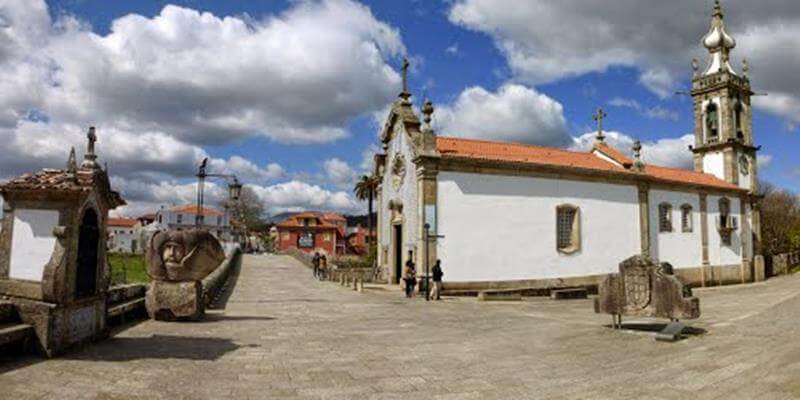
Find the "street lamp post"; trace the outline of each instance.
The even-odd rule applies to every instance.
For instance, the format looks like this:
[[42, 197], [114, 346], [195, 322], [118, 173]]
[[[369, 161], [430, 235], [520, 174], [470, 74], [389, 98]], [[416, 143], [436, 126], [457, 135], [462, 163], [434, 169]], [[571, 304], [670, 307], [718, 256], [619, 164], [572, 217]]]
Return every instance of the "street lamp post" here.
[[234, 174], [209, 174], [206, 169], [207, 168], [208, 158], [204, 158], [199, 167], [197, 175], [198, 180], [197, 197], [197, 214], [195, 218], [195, 224], [198, 229], [202, 227], [204, 222], [203, 210], [204, 200], [204, 185], [207, 177], [215, 177], [222, 178], [228, 181], [229, 199], [234, 202], [239, 200], [243, 186]]

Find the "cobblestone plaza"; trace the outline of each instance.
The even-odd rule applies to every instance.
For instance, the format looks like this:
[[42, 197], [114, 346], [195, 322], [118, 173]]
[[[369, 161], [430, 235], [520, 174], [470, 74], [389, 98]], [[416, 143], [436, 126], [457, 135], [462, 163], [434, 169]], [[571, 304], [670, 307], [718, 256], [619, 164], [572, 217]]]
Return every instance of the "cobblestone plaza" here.
[[797, 341], [800, 277], [790, 276], [756, 284], [696, 290], [704, 315], [691, 323], [691, 336], [677, 343], [655, 342], [650, 331], [661, 326], [659, 320], [623, 321], [637, 330], [611, 331], [609, 316], [594, 314], [591, 300], [554, 301], [534, 297], [521, 302], [481, 303], [472, 298], [450, 298], [429, 304], [419, 297], [406, 301], [398, 289], [369, 288], [362, 294], [332, 283], [313, 280], [309, 271], [289, 256], [247, 256], [244, 261], [237, 283], [224, 311], [212, 311], [205, 322], [181, 323], [146, 321], [127, 326], [103, 342], [69, 352], [57, 360], [30, 358], [3, 360], [0, 366], [0, 399], [205, 399], [228, 398], [378, 399], [605, 398], [795, 398], [800, 395], [800, 345]]

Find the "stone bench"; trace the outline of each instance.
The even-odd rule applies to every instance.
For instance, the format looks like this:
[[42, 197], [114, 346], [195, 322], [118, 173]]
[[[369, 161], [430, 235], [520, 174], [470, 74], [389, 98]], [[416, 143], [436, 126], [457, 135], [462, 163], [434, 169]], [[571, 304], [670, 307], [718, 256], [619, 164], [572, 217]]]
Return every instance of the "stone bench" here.
[[480, 291], [477, 297], [478, 301], [522, 301], [522, 291], [515, 289], [512, 290], [488, 290]]
[[143, 295], [142, 297], [131, 300], [113, 305], [108, 308], [107, 313], [108, 318], [111, 318], [119, 316], [123, 316], [129, 313], [132, 313], [136, 311], [141, 311], [145, 310], [145, 298]]
[[551, 290], [550, 297], [554, 300], [577, 299], [586, 299], [588, 294], [587, 289], [585, 288], [567, 288], [563, 289], [555, 289]]
[[24, 342], [34, 334], [33, 327], [27, 324], [16, 322], [10, 323], [0, 323], [0, 346], [16, 342], [22, 341]]

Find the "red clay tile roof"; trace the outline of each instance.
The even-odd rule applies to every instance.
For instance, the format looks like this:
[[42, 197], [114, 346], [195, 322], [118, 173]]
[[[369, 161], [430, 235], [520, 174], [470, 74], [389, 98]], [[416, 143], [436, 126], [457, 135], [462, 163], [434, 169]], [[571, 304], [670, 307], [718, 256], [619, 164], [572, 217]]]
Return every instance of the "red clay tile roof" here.
[[594, 144], [593, 150], [600, 152], [615, 161], [627, 167], [633, 166], [633, 161], [628, 157], [616, 149], [603, 142]]
[[[477, 159], [481, 160], [531, 164], [546, 166], [558, 166], [569, 167], [594, 171], [606, 171], [621, 175], [633, 177], [640, 174], [635, 171], [616, 165], [589, 152], [579, 152], [532, 145], [446, 137], [437, 137], [437, 147], [443, 158], [458, 159]], [[710, 174], [693, 171], [649, 165], [645, 165], [644, 175], [660, 181], [705, 186], [722, 189], [737, 190], [744, 190], [733, 184], [722, 180]], [[630, 160], [619, 151], [603, 143], [603, 153], [613, 159], [626, 161]]]
[[107, 226], [112, 227], [134, 227], [137, 222], [137, 219], [121, 218], [109, 218], [107, 222]]
[[[322, 229], [325, 230], [329, 229], [339, 231], [340, 236], [344, 237], [345, 233], [343, 229], [332, 222], [338, 221], [347, 221], [344, 217], [334, 213], [326, 213], [311, 211], [306, 211], [291, 216], [275, 225], [279, 228], [291, 228], [298, 227]], [[313, 227], [307, 227], [298, 222], [302, 219], [307, 219], [309, 218], [316, 219], [318, 224]]]
[[79, 169], [72, 173], [65, 170], [46, 168], [35, 173], [27, 173], [14, 178], [0, 185], [0, 191], [18, 191], [27, 192], [31, 191], [52, 192], [90, 192], [96, 185], [104, 195], [111, 209], [126, 204], [118, 192], [112, 190], [107, 176], [104, 171], [85, 169]]
[[[170, 210], [174, 212], [178, 212], [186, 214], [196, 215], [198, 210], [197, 205], [189, 204], [190, 205], [185, 205], [174, 207]], [[222, 216], [223, 214], [217, 210], [209, 207], [203, 207], [201, 213], [205, 216]]]

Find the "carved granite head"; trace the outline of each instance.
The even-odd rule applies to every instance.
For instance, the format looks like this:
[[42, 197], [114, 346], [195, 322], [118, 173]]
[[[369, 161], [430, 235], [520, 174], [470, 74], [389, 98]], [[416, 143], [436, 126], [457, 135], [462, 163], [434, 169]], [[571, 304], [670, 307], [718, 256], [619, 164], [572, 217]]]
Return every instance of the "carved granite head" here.
[[203, 230], [189, 230], [187, 231], [164, 231], [156, 233], [151, 239], [147, 249], [146, 260], [148, 275], [155, 280], [177, 282], [202, 280], [224, 261], [224, 252], [218, 240], [208, 232]]

